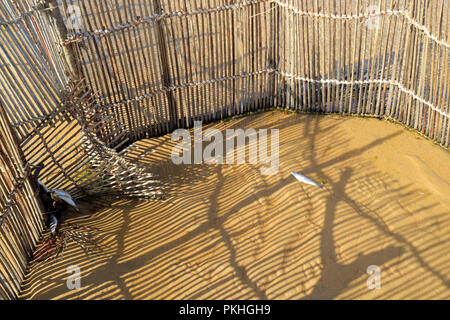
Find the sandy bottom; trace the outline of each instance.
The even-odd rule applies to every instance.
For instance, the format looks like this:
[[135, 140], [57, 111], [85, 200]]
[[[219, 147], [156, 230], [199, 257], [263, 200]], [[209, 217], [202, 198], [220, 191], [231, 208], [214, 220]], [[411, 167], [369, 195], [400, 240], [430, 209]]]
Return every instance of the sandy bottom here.
[[[450, 299], [450, 153], [400, 126], [375, 119], [343, 118], [335, 116], [310, 116], [272, 112], [214, 125], [217, 128], [280, 128], [280, 169], [278, 175], [262, 176], [259, 165], [206, 165], [176, 166], [169, 160], [173, 144], [168, 136], [139, 142], [127, 155], [143, 163], [152, 163], [166, 185], [167, 198], [165, 202], [129, 200], [104, 200], [108, 206], [89, 215], [73, 218], [78, 224], [99, 227], [104, 237], [100, 244], [102, 253], [87, 256], [79, 246], [71, 242], [60, 260], [33, 265], [24, 284], [23, 298], [32, 299]], [[78, 265], [81, 271], [81, 289], [67, 289], [67, 266]], [[300, 172], [318, 181], [326, 182], [324, 190], [301, 184], [290, 175], [291, 171]], [[380, 289], [369, 290], [367, 268], [372, 265], [380, 267]]]

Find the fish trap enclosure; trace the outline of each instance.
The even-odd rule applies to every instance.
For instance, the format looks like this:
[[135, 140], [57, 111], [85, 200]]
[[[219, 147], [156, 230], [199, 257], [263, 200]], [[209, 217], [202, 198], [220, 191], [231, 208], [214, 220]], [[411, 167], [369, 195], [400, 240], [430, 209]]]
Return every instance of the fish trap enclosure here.
[[30, 257], [44, 229], [42, 215], [44, 208], [37, 194], [33, 170], [40, 164], [44, 165], [39, 177], [51, 189], [65, 190], [75, 199], [91, 195], [160, 198], [163, 189], [156, 170], [130, 160], [123, 155], [141, 140], [165, 135], [178, 128], [192, 128], [195, 120], [209, 123], [256, 111], [278, 108], [308, 113], [320, 113], [362, 115], [396, 120], [428, 137], [447, 149], [450, 143], [449, 67], [449, 0], [387, 0], [374, 1], [364, 0], [176, 0], [0, 0], [0, 298], [15, 299], [19, 295]]

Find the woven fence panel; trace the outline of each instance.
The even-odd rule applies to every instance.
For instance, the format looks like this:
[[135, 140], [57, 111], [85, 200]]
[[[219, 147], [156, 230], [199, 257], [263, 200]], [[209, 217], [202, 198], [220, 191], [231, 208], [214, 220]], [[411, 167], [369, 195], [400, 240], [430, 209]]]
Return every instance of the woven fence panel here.
[[65, 0], [64, 5], [68, 19], [78, 11], [81, 23], [69, 32], [66, 44], [76, 46], [82, 71], [104, 107], [116, 119], [122, 123], [132, 141], [169, 132], [173, 128], [191, 126], [194, 119], [211, 121], [249, 111], [271, 107], [282, 107], [305, 111], [361, 114], [391, 117], [417, 129], [445, 146], [449, 145], [448, 85], [449, 81], [448, 2], [441, 0], [423, 2], [412, 0], [389, 1], [345, 0], [340, 1], [260, 0], [237, 1], [213, 0], [171, 1], [166, 0], [74, 1]]
[[[127, 136], [121, 126], [107, 115], [101, 107], [92, 102], [90, 91], [82, 83], [76, 84], [60, 75], [73, 76], [60, 38], [47, 41], [46, 34], [58, 33], [54, 20], [55, 7], [38, 5], [20, 6], [29, 2], [0, 0], [0, 145], [0, 298], [12, 299], [18, 296], [29, 258], [43, 229], [42, 214], [35, 197], [34, 179], [29, 180], [34, 167], [42, 163], [44, 167], [39, 176], [40, 180], [50, 188], [64, 190], [76, 198], [88, 195], [116, 195], [146, 197], [158, 196], [158, 183], [147, 169], [128, 162], [101, 140], [97, 136], [111, 136], [113, 141], [127, 142]], [[46, 21], [43, 29], [35, 21]], [[49, 49], [52, 45], [59, 49], [54, 52]]]
[[45, 164], [41, 179], [51, 187], [68, 190], [75, 198], [90, 193], [102, 194], [113, 191], [125, 195], [154, 195], [156, 182], [151, 173], [124, 160], [117, 151], [140, 139], [165, 134], [176, 128], [192, 126], [195, 119], [209, 122], [251, 111], [279, 107], [302, 111], [358, 114], [392, 118], [412, 127], [446, 147], [450, 146], [449, 71], [449, 0], [387, 0], [179, 0], [50, 0], [0, 0], [0, 96], [4, 135], [15, 139], [2, 142], [2, 150], [15, 150], [22, 158], [9, 158], [9, 152], [2, 156], [2, 167], [14, 160], [14, 168], [2, 175], [2, 211], [15, 212], [9, 217], [18, 221], [8, 236], [17, 244], [2, 243], [1, 270], [14, 270], [7, 282], [10, 288], [1, 287], [3, 297], [11, 297], [16, 291], [25, 263], [23, 259], [34, 240], [20, 224], [20, 214], [37, 211], [31, 197], [27, 208], [11, 202], [11, 191], [30, 189], [24, 180], [31, 165]]
[[210, 121], [270, 105], [269, 99], [273, 96], [273, 76], [268, 73], [269, 61], [273, 60], [273, 32], [270, 21], [271, 4], [266, 1], [254, 0], [236, 4], [232, 1], [217, 0], [187, 1], [151, 1], [65, 1], [67, 20], [79, 9], [82, 24], [74, 29], [67, 43], [71, 45], [76, 44], [82, 70], [91, 87], [110, 114], [123, 123], [132, 140], [167, 133], [173, 128], [191, 126], [195, 118]]
[[[0, 0], [0, 7], [3, 14], [0, 18], [1, 37], [0, 54], [0, 96], [7, 119], [12, 125], [17, 136], [18, 146], [23, 154], [26, 162], [32, 165], [44, 164], [40, 178], [48, 187], [65, 190], [76, 198], [91, 193], [101, 193], [115, 191], [131, 195], [148, 194], [139, 181], [139, 177], [151, 177], [151, 175], [133, 176], [137, 171], [143, 172], [132, 164], [128, 165], [117, 153], [96, 137], [110, 137], [110, 142], [118, 145], [127, 143], [128, 137], [121, 121], [110, 117], [107, 109], [100, 107], [91, 100], [90, 90], [83, 84], [74, 84], [74, 80], [67, 53], [62, 45], [61, 35], [64, 35], [57, 23], [63, 9], [55, 0], [45, 4], [20, 1]], [[134, 177], [127, 180], [130, 175]]]
[[420, 131], [445, 146], [449, 145], [449, 52], [449, 2], [444, 0], [420, 1], [403, 0], [395, 1], [337, 1], [331, 4], [323, 1], [275, 1], [278, 5], [277, 28], [285, 31], [279, 33], [279, 51], [283, 52], [281, 61], [275, 72], [279, 75], [276, 95], [279, 99], [277, 105], [308, 111], [360, 114], [391, 117]]
[[26, 266], [32, 250], [38, 241], [42, 224], [41, 210], [35, 196], [35, 190], [29, 179], [31, 172], [31, 168], [25, 164], [14, 133], [11, 128], [2, 109], [0, 109], [0, 141], [1, 145], [0, 154], [0, 299], [14, 299], [19, 295], [21, 283], [25, 275]]

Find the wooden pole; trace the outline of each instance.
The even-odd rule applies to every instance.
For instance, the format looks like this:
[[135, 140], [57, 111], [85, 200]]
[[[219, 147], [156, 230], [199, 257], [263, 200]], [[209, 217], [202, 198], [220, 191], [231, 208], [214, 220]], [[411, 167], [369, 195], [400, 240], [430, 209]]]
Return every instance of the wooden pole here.
[[[171, 86], [171, 79], [169, 66], [168, 51], [166, 44], [166, 40], [164, 32], [165, 31], [163, 18], [156, 21], [156, 27], [158, 38], [159, 51], [162, 65], [162, 76], [163, 86], [167, 88]], [[179, 126], [178, 123], [178, 119], [176, 103], [173, 94], [171, 90], [168, 90], [166, 94], [167, 96], [169, 107], [169, 114], [170, 118], [169, 123], [169, 130], [173, 131], [172, 130]], [[155, 11], [155, 13], [159, 15], [163, 13], [162, 7], [160, 1], [161, 0], [153, 0]]]
[[77, 65], [77, 60], [75, 57], [74, 48], [75, 44], [64, 45], [64, 40], [67, 39], [68, 33], [64, 20], [59, 9], [57, 0], [45, 0], [48, 1], [48, 9], [42, 11], [48, 13], [50, 20], [55, 26], [54, 30], [58, 38], [59, 38], [62, 52], [62, 54], [66, 63], [67, 70], [66, 71], [71, 80], [75, 83], [79, 82], [82, 77], [81, 73]]

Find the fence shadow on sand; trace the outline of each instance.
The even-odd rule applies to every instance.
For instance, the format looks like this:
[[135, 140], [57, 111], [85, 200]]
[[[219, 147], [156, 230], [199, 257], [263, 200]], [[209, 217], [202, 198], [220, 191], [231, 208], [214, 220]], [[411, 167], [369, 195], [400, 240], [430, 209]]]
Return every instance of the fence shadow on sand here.
[[[105, 236], [102, 243], [102, 252], [87, 258], [79, 246], [69, 245], [62, 259], [55, 262], [32, 266], [23, 287], [22, 298], [90, 299], [276, 299], [441, 298], [449, 298], [449, 267], [445, 260], [449, 237], [444, 231], [449, 226], [449, 220], [439, 203], [420, 193], [417, 186], [400, 181], [381, 171], [360, 155], [400, 135], [396, 132], [352, 148], [351, 139], [344, 127], [346, 120], [329, 117], [268, 114], [215, 125], [221, 130], [231, 126], [280, 128], [280, 173], [273, 176], [261, 176], [258, 165], [225, 166], [173, 166], [170, 161], [171, 136], [139, 142], [129, 156], [157, 166], [169, 192], [165, 203], [134, 200], [118, 201], [86, 217], [77, 217], [74, 221], [101, 229]], [[327, 181], [325, 188], [320, 190], [301, 185], [289, 174], [291, 170], [300, 171], [315, 178]], [[382, 289], [372, 291], [367, 288], [367, 268], [375, 264], [382, 269]], [[81, 268], [81, 289], [69, 291], [65, 283], [69, 275], [65, 269], [72, 264]]]

